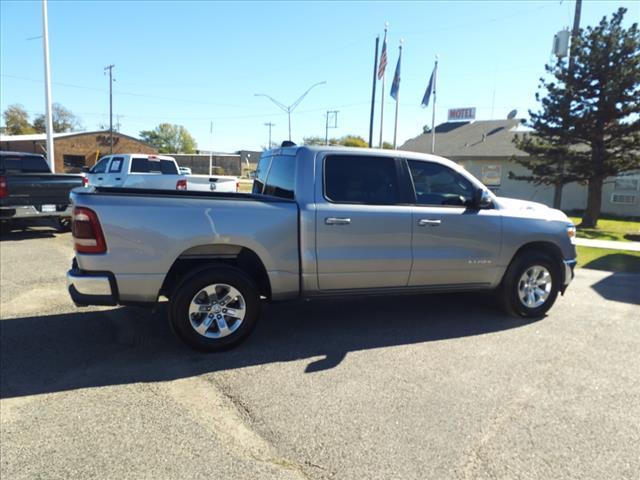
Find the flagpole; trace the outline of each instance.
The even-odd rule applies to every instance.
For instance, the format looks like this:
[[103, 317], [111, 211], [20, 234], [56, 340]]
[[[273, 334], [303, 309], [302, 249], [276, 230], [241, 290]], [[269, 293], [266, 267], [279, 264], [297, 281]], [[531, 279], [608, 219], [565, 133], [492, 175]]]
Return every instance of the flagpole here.
[[[395, 101], [396, 99], [395, 118], [394, 129], [393, 146], [394, 151], [397, 145], [397, 129], [398, 121], [399, 99], [399, 83], [398, 84], [396, 92], [396, 96]], [[402, 50], [402, 46], [404, 39], [400, 39], [399, 52], [398, 66], [400, 66]], [[399, 71], [398, 73], [398, 82], [400, 79]], [[394, 80], [395, 83], [395, 77]]]
[[[386, 70], [386, 66], [385, 66], [382, 77], [381, 100], [381, 116], [380, 131], [379, 144], [379, 148], [382, 148], [383, 144], [383, 134], [384, 112], [384, 106], [385, 84]], [[386, 41], [388, 26], [388, 22], [385, 22], [384, 36], [383, 45], [383, 50], [386, 55]]]
[[433, 95], [432, 120], [432, 136], [431, 153], [433, 154], [435, 151], [435, 132], [436, 128], [435, 123], [435, 119], [436, 97], [437, 73], [438, 63], [438, 56], [436, 55], [435, 65], [434, 70]]
[[371, 149], [373, 145], [373, 130], [374, 124], [375, 102], [376, 85], [377, 77], [378, 61], [379, 39], [379, 35], [377, 35], [375, 43], [374, 65], [373, 74], [373, 81], [371, 103], [371, 109], [369, 131], [369, 140], [368, 145]]

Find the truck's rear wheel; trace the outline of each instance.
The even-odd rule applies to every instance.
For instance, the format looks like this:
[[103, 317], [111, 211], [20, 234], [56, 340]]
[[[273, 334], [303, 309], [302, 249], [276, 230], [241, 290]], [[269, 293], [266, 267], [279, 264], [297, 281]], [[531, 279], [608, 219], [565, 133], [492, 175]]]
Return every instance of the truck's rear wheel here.
[[203, 351], [212, 352], [231, 348], [245, 339], [254, 328], [259, 315], [260, 301], [258, 291], [252, 281], [241, 271], [228, 267], [206, 269], [188, 277], [178, 286], [171, 298], [169, 312], [171, 324], [178, 337], [191, 347]]
[[539, 317], [545, 314], [553, 305], [557, 298], [561, 282], [559, 269], [555, 262], [547, 255], [530, 252], [525, 252], [514, 259], [506, 272], [499, 290], [498, 294], [503, 307], [510, 314], [523, 317]]

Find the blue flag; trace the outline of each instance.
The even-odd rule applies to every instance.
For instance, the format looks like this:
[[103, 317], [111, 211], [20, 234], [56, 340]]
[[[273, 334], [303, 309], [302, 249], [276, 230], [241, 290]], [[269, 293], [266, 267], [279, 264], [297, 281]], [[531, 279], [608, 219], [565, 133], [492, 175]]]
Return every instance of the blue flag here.
[[423, 97], [421, 105], [424, 107], [427, 107], [429, 103], [431, 94], [433, 92], [435, 92], [435, 78], [437, 66], [437, 62], [432, 72], [427, 88]]
[[390, 94], [393, 99], [398, 101], [398, 96], [400, 84], [401, 57], [402, 52], [402, 48], [400, 48], [400, 51], [392, 84]]

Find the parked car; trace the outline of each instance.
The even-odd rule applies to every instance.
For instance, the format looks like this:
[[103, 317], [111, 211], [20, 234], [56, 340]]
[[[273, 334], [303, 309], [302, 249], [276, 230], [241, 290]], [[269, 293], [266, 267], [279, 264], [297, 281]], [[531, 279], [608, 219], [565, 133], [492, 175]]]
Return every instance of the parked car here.
[[[210, 351], [228, 348], [243, 340], [256, 325], [262, 300], [271, 301], [317, 296], [466, 291], [496, 292], [507, 312], [524, 317], [539, 317], [547, 311], [572, 280], [576, 258], [574, 226], [563, 213], [540, 204], [497, 197], [460, 166], [439, 156], [396, 151], [318, 147], [290, 147], [267, 151], [261, 156], [252, 194], [185, 192], [155, 194], [150, 190], [100, 188], [73, 192], [75, 259], [67, 276], [70, 295], [77, 305], [155, 305], [161, 295], [169, 298], [169, 317], [177, 336], [194, 348]], [[403, 315], [399, 301], [397, 315]]]
[[192, 173], [192, 172], [191, 168], [187, 167], [179, 167], [179, 173], [183, 175], [191, 175]]
[[18, 152], [0, 151], [0, 220], [5, 223], [28, 225], [37, 220], [53, 221], [55, 226], [62, 231], [69, 229], [72, 211], [70, 206], [69, 193], [72, 189], [83, 185], [83, 175], [73, 174], [52, 174], [44, 155]]
[[87, 171], [88, 185], [98, 187], [135, 188], [170, 190], [184, 190], [188, 187], [185, 177], [179, 173], [177, 164], [174, 158], [167, 156], [136, 154], [113, 154], [102, 158], [92, 167]]

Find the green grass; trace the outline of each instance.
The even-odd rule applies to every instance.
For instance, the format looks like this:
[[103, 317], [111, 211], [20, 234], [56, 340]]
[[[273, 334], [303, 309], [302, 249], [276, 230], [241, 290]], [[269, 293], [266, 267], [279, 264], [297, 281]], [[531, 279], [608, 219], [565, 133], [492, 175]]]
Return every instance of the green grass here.
[[[578, 228], [577, 233], [578, 238], [619, 241], [640, 241], [640, 221], [612, 219], [599, 219], [597, 229], [585, 228]], [[576, 225], [580, 224], [581, 218], [572, 216], [569, 219]]]
[[587, 247], [581, 246], [576, 246], [577, 251], [578, 267], [618, 272], [635, 273], [640, 273], [640, 252]]

